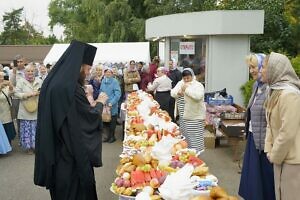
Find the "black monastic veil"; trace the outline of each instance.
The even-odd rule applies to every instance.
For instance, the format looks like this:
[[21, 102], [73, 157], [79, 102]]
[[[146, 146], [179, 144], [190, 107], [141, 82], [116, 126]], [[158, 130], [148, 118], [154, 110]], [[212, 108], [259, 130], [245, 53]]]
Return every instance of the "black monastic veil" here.
[[101, 135], [99, 115], [102, 111], [102, 103], [97, 103], [96, 107], [91, 107], [85, 95], [83, 87], [78, 81], [81, 67], [82, 64], [92, 65], [96, 51], [96, 47], [77, 41], [73, 41], [55, 65], [45, 80], [42, 86], [39, 99], [36, 140], [36, 147], [34, 177], [34, 184], [45, 187], [50, 190], [52, 200], [74, 200], [84, 199], [92, 200], [97, 199], [93, 167], [98, 167], [102, 166], [101, 152], [102, 153]]

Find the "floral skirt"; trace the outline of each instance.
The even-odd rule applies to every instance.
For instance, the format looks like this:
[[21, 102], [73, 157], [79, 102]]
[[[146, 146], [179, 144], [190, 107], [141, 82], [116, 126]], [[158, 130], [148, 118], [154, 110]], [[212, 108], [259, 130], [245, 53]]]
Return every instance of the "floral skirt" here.
[[22, 148], [26, 150], [29, 149], [34, 149], [35, 147], [35, 139], [36, 131], [37, 121], [35, 120], [20, 120], [20, 141]]

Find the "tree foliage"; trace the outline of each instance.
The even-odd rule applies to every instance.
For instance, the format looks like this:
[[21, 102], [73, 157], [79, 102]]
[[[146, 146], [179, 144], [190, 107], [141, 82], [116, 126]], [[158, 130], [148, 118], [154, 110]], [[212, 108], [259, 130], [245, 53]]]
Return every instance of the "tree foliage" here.
[[40, 32], [36, 31], [34, 27], [27, 21], [22, 19], [21, 17], [23, 10], [23, 8], [18, 8], [20, 9], [15, 9], [10, 12], [6, 12], [3, 17], [4, 27], [4, 31], [1, 33], [0, 38], [0, 44], [4, 45], [7, 44], [11, 45], [18, 44], [52, 44], [58, 41], [55, 36], [51, 35], [45, 38], [42, 32]]
[[[164, 15], [179, 13], [214, 10], [251, 10], [262, 9], [265, 11], [264, 34], [251, 36], [251, 50], [254, 52], [268, 52], [272, 51], [283, 52], [293, 57], [300, 53], [300, 1], [290, 0], [190, 0], [52, 0], [49, 6], [50, 27], [57, 25], [62, 25], [65, 29], [65, 42], [75, 39], [81, 40], [87, 42], [121, 42], [144, 41], [145, 29], [145, 20], [149, 18]], [[58, 40], [53, 35], [43, 39], [42, 33], [35, 31], [33, 27], [25, 23], [21, 16], [23, 8], [19, 8], [3, 15], [4, 30], [1, 34], [0, 39], [1, 44], [51, 43]]]
[[285, 14], [286, 5], [284, 0], [250, 0], [252, 1], [244, 0], [222, 0], [219, 6], [219, 9], [238, 10], [265, 10], [264, 29], [264, 34], [251, 36], [251, 50], [254, 52], [271, 52], [269, 51], [283, 52], [295, 56], [297, 53], [297, 48], [294, 42], [292, 35], [292, 29], [289, 23]]
[[49, 14], [51, 19], [50, 24], [52, 26], [59, 24], [65, 27], [66, 40], [77, 39], [88, 42], [119, 42], [142, 41], [144, 40], [144, 25], [145, 19], [134, 15], [134, 11], [140, 14], [143, 14], [143, 5], [139, 8], [135, 7], [136, 10], [133, 11], [131, 6], [133, 6], [140, 1], [131, 1], [131, 5], [125, 0], [115, 0], [111, 1], [103, 0], [55, 0], [50, 3], [49, 10]]

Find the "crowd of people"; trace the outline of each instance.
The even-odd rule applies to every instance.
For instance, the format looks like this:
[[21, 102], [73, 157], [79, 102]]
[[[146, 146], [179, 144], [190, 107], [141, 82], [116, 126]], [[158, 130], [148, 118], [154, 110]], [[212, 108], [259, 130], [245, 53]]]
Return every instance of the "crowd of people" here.
[[[116, 126], [122, 122], [119, 118], [121, 103], [124, 102], [128, 94], [133, 91], [142, 90], [152, 94], [162, 109], [168, 112], [174, 122], [176, 122], [175, 102], [175, 98], [171, 95], [171, 91], [182, 78], [181, 70], [179, 71], [174, 61], [170, 60], [167, 68], [161, 66], [159, 57], [155, 56], [151, 63], [137, 62], [133, 60], [129, 61], [128, 64], [107, 63], [94, 65], [90, 70], [84, 81], [84, 85], [86, 96], [91, 106], [96, 106], [95, 102], [101, 92], [107, 94], [109, 99], [105, 107], [109, 109], [111, 116], [109, 121], [103, 124], [108, 127], [107, 135], [103, 137], [102, 141], [112, 143], [116, 140], [115, 135]], [[4, 67], [0, 66], [0, 80], [1, 92], [0, 96], [1, 102], [1, 110], [3, 110], [0, 115], [1, 126], [3, 126], [2, 136], [6, 136], [8, 142], [0, 146], [4, 148], [0, 153], [4, 154], [11, 151], [11, 143], [17, 134], [19, 141], [19, 145], [29, 154], [33, 154], [35, 150], [35, 139], [38, 113], [37, 109], [39, 102], [40, 89], [45, 79], [53, 67], [50, 65], [45, 65], [40, 63], [28, 62], [24, 56], [20, 55], [16, 55], [10, 67]], [[203, 97], [203, 91], [201, 93]]]
[[[92, 167], [101, 167], [101, 142], [112, 143], [116, 141], [115, 130], [119, 120], [121, 103], [125, 101], [128, 94], [139, 89], [151, 93], [162, 109], [168, 112], [173, 121], [178, 123], [181, 131], [185, 137], [190, 148], [196, 148], [199, 152], [204, 151], [205, 106], [204, 101], [204, 85], [198, 81], [193, 69], [187, 67], [180, 71], [173, 60], [168, 61], [168, 67], [161, 67], [159, 57], [155, 56], [150, 64], [132, 60], [128, 62], [128, 66], [121, 67], [113, 64], [99, 64], [91, 67], [96, 49], [92, 46], [78, 42], [73, 42], [67, 50], [71, 55], [63, 55], [53, 68], [35, 63], [27, 63], [25, 58], [19, 54], [15, 58], [15, 64], [14, 68], [0, 67], [0, 154], [5, 154], [12, 150], [11, 142], [18, 136], [20, 146], [29, 154], [33, 154], [36, 150], [36, 144], [40, 144], [46, 140], [55, 141], [54, 133], [59, 132], [61, 138], [50, 146], [40, 146], [36, 156], [35, 183], [50, 188], [51, 196], [86, 194], [92, 195], [90, 199], [95, 199], [93, 172]], [[276, 53], [270, 55], [258, 54], [250, 54], [246, 59], [250, 74], [255, 81], [252, 94], [247, 108], [246, 131], [247, 141], [241, 178], [239, 193], [245, 200], [252, 199], [260, 200], [269, 199], [297, 199], [300, 191], [300, 176], [298, 172], [300, 161], [300, 116], [295, 110], [300, 104], [300, 81], [286, 56]], [[76, 193], [60, 193], [65, 186], [63, 182], [55, 184], [47, 182], [46, 173], [58, 177], [59, 170], [55, 172], [51, 171], [51, 163], [58, 167], [67, 166], [73, 174], [69, 174], [68, 180], [72, 180], [76, 177], [85, 181], [87, 185], [92, 184], [91, 188], [82, 188], [75, 181], [71, 189]], [[86, 156], [88, 166], [80, 166], [80, 173], [75, 172], [76, 164], [69, 165], [68, 159], [75, 156], [77, 160]], [[108, 108], [110, 117], [106, 124], [108, 128], [108, 134], [102, 138], [103, 112]], [[59, 145], [61, 156], [65, 158], [65, 163], [58, 164], [53, 155], [55, 145]], [[72, 146], [81, 142], [87, 143], [86, 152], [79, 152], [83, 149]], [[46, 167], [41, 159], [45, 155], [49, 155]], [[98, 132], [97, 137], [91, 137], [90, 132]], [[80, 116], [81, 122], [76, 124], [76, 116]], [[89, 172], [90, 180], [82, 177]], [[80, 130], [86, 133], [84, 137], [80, 136]], [[70, 79], [65, 77], [66, 72], [70, 75]], [[81, 127], [76, 131], [80, 123], [85, 129]], [[73, 132], [78, 135], [71, 138]], [[51, 121], [53, 127], [48, 126]], [[50, 132], [45, 137], [45, 132]]]

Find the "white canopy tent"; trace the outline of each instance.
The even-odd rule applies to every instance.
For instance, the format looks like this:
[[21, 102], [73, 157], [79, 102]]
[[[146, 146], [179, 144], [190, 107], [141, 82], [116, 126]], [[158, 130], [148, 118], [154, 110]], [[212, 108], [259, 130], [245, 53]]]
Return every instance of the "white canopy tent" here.
[[[132, 42], [128, 43], [89, 43], [92, 45], [97, 47], [97, 52], [93, 64], [103, 63], [107, 62], [110, 63], [121, 62], [125, 63], [131, 61], [129, 60], [142, 61], [149, 64], [150, 60], [150, 49], [149, 42]], [[47, 64], [51, 64], [57, 62], [58, 60], [70, 44], [54, 44], [42, 63]]]

